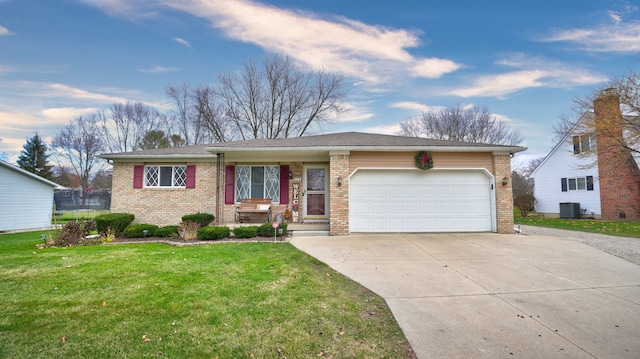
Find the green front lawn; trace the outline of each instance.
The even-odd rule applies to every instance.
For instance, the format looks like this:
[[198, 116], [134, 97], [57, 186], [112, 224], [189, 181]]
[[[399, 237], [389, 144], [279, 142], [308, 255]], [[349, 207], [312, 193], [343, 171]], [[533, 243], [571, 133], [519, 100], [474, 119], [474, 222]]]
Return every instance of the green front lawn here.
[[286, 243], [225, 243], [197, 246], [174, 247], [163, 244], [134, 244], [52, 249], [35, 249], [42, 232], [0, 235], [0, 294], [0, 358], [68, 358], [72, 357], [129, 358], [371, 358], [414, 358], [410, 347], [383, 299]]
[[569, 230], [590, 232], [618, 236], [640, 238], [640, 222], [617, 222], [596, 220], [584, 219], [569, 219], [549, 218], [527, 217], [521, 217], [517, 216], [514, 223], [520, 223], [524, 225], [528, 225], [545, 227]]

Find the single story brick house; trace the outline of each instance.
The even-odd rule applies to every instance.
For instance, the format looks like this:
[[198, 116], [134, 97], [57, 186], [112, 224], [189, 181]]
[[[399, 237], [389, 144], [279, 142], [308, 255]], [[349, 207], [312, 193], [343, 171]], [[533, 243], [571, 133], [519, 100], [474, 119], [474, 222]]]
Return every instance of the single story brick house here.
[[179, 223], [181, 216], [188, 213], [205, 212], [215, 214], [217, 223], [234, 223], [236, 209], [242, 198], [271, 198], [274, 213], [290, 214], [289, 221], [293, 223], [328, 223], [331, 235], [367, 232], [485, 232], [513, 233], [513, 221], [510, 159], [515, 152], [525, 151], [525, 147], [470, 143], [353, 132], [349, 132], [283, 139], [261, 139], [162, 149], [104, 154], [99, 156], [113, 163], [112, 212], [134, 213], [137, 222], [164, 225]]

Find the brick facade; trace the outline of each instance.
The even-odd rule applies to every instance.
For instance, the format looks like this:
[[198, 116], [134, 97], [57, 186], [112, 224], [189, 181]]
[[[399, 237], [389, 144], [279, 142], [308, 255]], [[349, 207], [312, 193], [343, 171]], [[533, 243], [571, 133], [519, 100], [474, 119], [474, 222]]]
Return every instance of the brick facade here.
[[[330, 193], [330, 235], [348, 235], [349, 233], [349, 154], [347, 153], [330, 153], [330, 169], [329, 173]], [[341, 177], [341, 185], [338, 185], [338, 178]]]
[[[113, 172], [113, 191], [112, 212], [126, 212], [135, 214], [135, 223], [149, 223], [163, 226], [178, 224], [184, 214], [200, 212], [216, 213], [216, 162], [196, 162], [196, 186], [192, 189], [150, 188], [133, 188], [133, 176], [134, 166], [145, 164], [138, 162], [115, 162]], [[336, 151], [329, 154], [329, 210], [330, 232], [332, 236], [349, 234], [349, 176], [352, 170], [351, 156], [349, 151]], [[513, 221], [510, 154], [493, 154], [491, 168], [486, 168], [496, 177], [496, 209], [498, 233], [513, 233]], [[276, 204], [272, 206], [273, 215], [282, 214], [289, 208], [293, 213], [293, 184], [300, 184], [303, 176], [303, 163], [299, 162], [283, 163], [288, 164], [291, 172], [289, 187], [289, 204]], [[235, 204], [223, 205], [223, 212], [221, 218], [216, 218], [216, 222], [223, 224], [235, 222]], [[299, 222], [302, 222], [302, 195], [300, 194]], [[508, 184], [503, 186], [501, 181], [504, 176], [509, 178]], [[412, 157], [402, 153], [396, 153], [399, 158]], [[194, 163], [162, 163], [162, 165], [178, 164], [182, 165]], [[220, 191], [224, 192], [224, 178], [222, 178]], [[225, 197], [222, 192], [219, 197], [223, 201]], [[338, 186], [338, 177], [342, 179]]]
[[[497, 229], [497, 233], [514, 233], [513, 203], [511, 167], [510, 161], [512, 157], [508, 154], [494, 154], [493, 171], [495, 178], [496, 211]], [[505, 177], [507, 178], [507, 184], [503, 186], [502, 182]]]
[[181, 217], [186, 214], [201, 212], [214, 214], [216, 197], [215, 191], [216, 175], [216, 162], [206, 163], [153, 163], [153, 165], [185, 165], [196, 164], [196, 184], [194, 189], [180, 188], [176, 189], [168, 188], [133, 188], [133, 173], [135, 165], [143, 165], [145, 163], [115, 162], [113, 166], [113, 175], [111, 212], [115, 213], [122, 212], [131, 213], [135, 215], [134, 223], [147, 223], [161, 226], [170, 225], [178, 225], [181, 221]]
[[594, 102], [594, 116], [596, 132], [601, 209], [603, 220], [640, 220], [640, 171], [629, 149], [623, 146], [622, 118], [620, 107], [619, 97], [613, 90], [605, 90]]

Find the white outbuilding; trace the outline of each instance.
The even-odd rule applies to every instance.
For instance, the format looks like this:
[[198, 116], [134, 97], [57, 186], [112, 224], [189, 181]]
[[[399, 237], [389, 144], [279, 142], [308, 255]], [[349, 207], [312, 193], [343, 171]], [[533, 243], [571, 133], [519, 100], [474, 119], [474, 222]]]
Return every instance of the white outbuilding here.
[[52, 219], [54, 190], [64, 189], [64, 187], [4, 161], [0, 160], [0, 232], [7, 231], [42, 228], [50, 227]]

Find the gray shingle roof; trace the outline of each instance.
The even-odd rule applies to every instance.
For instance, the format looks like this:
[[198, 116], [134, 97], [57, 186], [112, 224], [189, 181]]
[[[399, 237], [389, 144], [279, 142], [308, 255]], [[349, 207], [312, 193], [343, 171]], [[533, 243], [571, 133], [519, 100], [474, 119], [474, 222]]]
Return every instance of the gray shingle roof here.
[[412, 150], [419, 147], [438, 148], [444, 150], [448, 148], [454, 148], [458, 151], [465, 149], [472, 151], [502, 151], [519, 152], [527, 149], [523, 147], [451, 141], [411, 137], [353, 132], [327, 134], [281, 139], [264, 139], [244, 140], [193, 146], [148, 150], [128, 152], [103, 154], [99, 157], [110, 159], [140, 157], [203, 157], [211, 157], [212, 153], [262, 149], [269, 150], [321, 149], [332, 150], [374, 150], [378, 148], [382, 150], [403, 149]]

